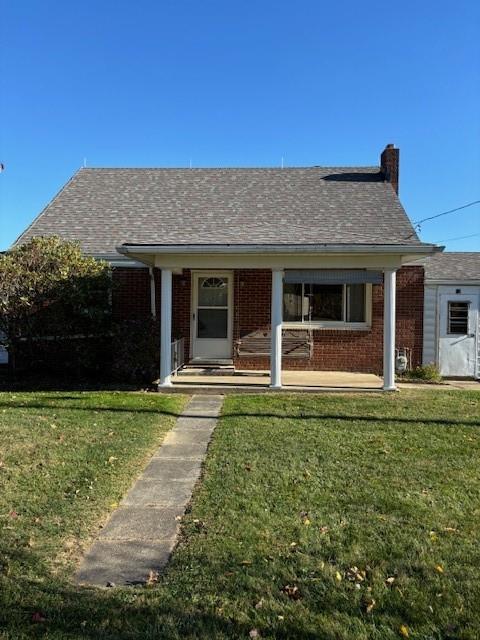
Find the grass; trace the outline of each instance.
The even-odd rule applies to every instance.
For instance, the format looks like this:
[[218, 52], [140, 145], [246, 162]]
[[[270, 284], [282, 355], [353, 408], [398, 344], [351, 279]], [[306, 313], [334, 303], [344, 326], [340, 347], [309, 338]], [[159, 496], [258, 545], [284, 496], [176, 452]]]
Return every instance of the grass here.
[[33, 637], [42, 630], [30, 624], [32, 614], [59, 601], [79, 557], [91, 538], [108, 516], [173, 424], [185, 401], [181, 396], [168, 397], [152, 394], [72, 392], [68, 393], [0, 393], [0, 638], [3, 628], [7, 638]]
[[[41, 420], [36, 423], [34, 437], [23, 436], [17, 451], [31, 461], [21, 483], [13, 481], [8, 493], [18, 493], [22, 501], [9, 500], [0, 513], [9, 529], [5, 551], [11, 571], [4, 577], [4, 638], [212, 639], [248, 637], [254, 629], [260, 638], [349, 640], [401, 638], [430, 639], [472, 639], [480, 637], [480, 465], [480, 393], [430, 390], [387, 395], [228, 396], [207, 457], [204, 479], [195, 493], [191, 510], [184, 519], [182, 539], [165, 574], [154, 584], [141, 589], [81, 590], [68, 583], [73, 563], [63, 548], [64, 541], [86, 537], [102, 515], [87, 497], [70, 499], [58, 477], [70, 477], [76, 466], [71, 442], [44, 446], [35, 442], [42, 437]], [[108, 479], [100, 501], [104, 510], [128, 483], [120, 467], [141, 460], [148, 446], [130, 456], [137, 461], [108, 464], [107, 453], [121, 459], [127, 439], [117, 444], [117, 454], [103, 443], [111, 443], [105, 423], [104, 432], [95, 444], [93, 424], [83, 445], [98, 462], [99, 476], [118, 473], [118, 479]], [[28, 486], [37, 484], [50, 499], [42, 502], [51, 520], [49, 540], [28, 545], [37, 528], [38, 511]], [[57, 473], [52, 465], [37, 466], [62, 446], [67, 469]], [[22, 412], [28, 428], [28, 409], [12, 409], [11, 426], [16, 430], [15, 412]], [[14, 520], [5, 516], [6, 510], [20, 511], [20, 502], [25, 512]], [[136, 402], [162, 402], [151, 396], [136, 396]], [[38, 404], [60, 404], [51, 394]], [[110, 423], [126, 418], [123, 413], [112, 412]], [[46, 621], [33, 623], [31, 615], [38, 611]], [[17, 447], [17, 437], [12, 437], [7, 447]], [[115, 395], [116, 403], [132, 395]], [[57, 422], [63, 421], [63, 414], [57, 409]], [[15, 459], [6, 457], [7, 468]], [[103, 445], [103, 455], [94, 452]], [[135, 439], [144, 437], [140, 428]], [[168, 413], [179, 409], [170, 405]]]

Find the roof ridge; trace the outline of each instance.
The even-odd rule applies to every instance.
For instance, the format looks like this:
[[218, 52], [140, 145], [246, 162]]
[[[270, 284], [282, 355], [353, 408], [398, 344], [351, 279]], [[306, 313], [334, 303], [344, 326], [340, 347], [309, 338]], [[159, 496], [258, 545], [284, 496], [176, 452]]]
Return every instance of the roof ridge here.
[[117, 167], [108, 167], [104, 166], [94, 167], [82, 167], [77, 172], [99, 171], [108, 170], [114, 171], [118, 170], [141, 171], [212, 171], [219, 170], [238, 171], [236, 170], [245, 171], [251, 170], [274, 171], [303, 170], [310, 169], [346, 170], [350, 169], [365, 170], [376, 170], [380, 171], [380, 167], [376, 165], [306, 165], [304, 166], [292, 166], [278, 167], [274, 166], [270, 167], [260, 166], [223, 167], [219, 166], [207, 167], [163, 167], [159, 166], [153, 167], [137, 167], [133, 166]]

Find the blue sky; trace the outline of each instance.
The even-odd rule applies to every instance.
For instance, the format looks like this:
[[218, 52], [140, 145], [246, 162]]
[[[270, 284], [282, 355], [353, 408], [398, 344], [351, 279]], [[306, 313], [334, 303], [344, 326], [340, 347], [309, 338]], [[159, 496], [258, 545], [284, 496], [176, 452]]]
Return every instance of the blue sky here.
[[[0, 249], [5, 249], [86, 159], [88, 166], [190, 166], [252, 166], [280, 166], [282, 155], [286, 165], [373, 165], [388, 141], [401, 147], [400, 198], [414, 221], [480, 198], [480, 5], [479, 1], [322, 2], [318, 0], [164, 1], [84, 0], [80, 2], [0, 0], [2, 53], [0, 65], [0, 159], [7, 167], [0, 177]], [[421, 236], [427, 242], [480, 233], [479, 205], [423, 225]], [[480, 250], [480, 237], [446, 243], [449, 250]]]

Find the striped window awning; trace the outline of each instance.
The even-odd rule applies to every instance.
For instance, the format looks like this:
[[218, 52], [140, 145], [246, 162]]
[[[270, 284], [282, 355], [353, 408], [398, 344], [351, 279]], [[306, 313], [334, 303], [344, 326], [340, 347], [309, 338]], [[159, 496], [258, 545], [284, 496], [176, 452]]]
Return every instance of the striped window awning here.
[[383, 283], [383, 273], [380, 271], [361, 269], [319, 269], [315, 270], [285, 270], [284, 283], [297, 283], [330, 284], [335, 285], [344, 284], [379, 284]]

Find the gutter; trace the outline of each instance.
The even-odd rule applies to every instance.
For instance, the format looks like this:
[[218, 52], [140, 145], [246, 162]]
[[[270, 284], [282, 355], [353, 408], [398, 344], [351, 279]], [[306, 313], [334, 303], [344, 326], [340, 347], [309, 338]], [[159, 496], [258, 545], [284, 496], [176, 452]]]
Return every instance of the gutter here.
[[434, 285], [455, 286], [459, 287], [464, 286], [480, 286], [480, 279], [470, 279], [472, 280], [464, 279], [445, 279], [425, 278], [425, 285]]
[[164, 245], [156, 244], [146, 245], [130, 244], [126, 243], [116, 248], [121, 255], [135, 255], [148, 254], [152, 255], [177, 254], [265, 254], [273, 255], [284, 254], [342, 254], [347, 253], [370, 254], [420, 254], [424, 256], [444, 251], [444, 247], [431, 244], [397, 245], [322, 244], [302, 245], [274, 245], [270, 244], [234, 245], [227, 244], [221, 245], [200, 245], [196, 244], [182, 245]]

